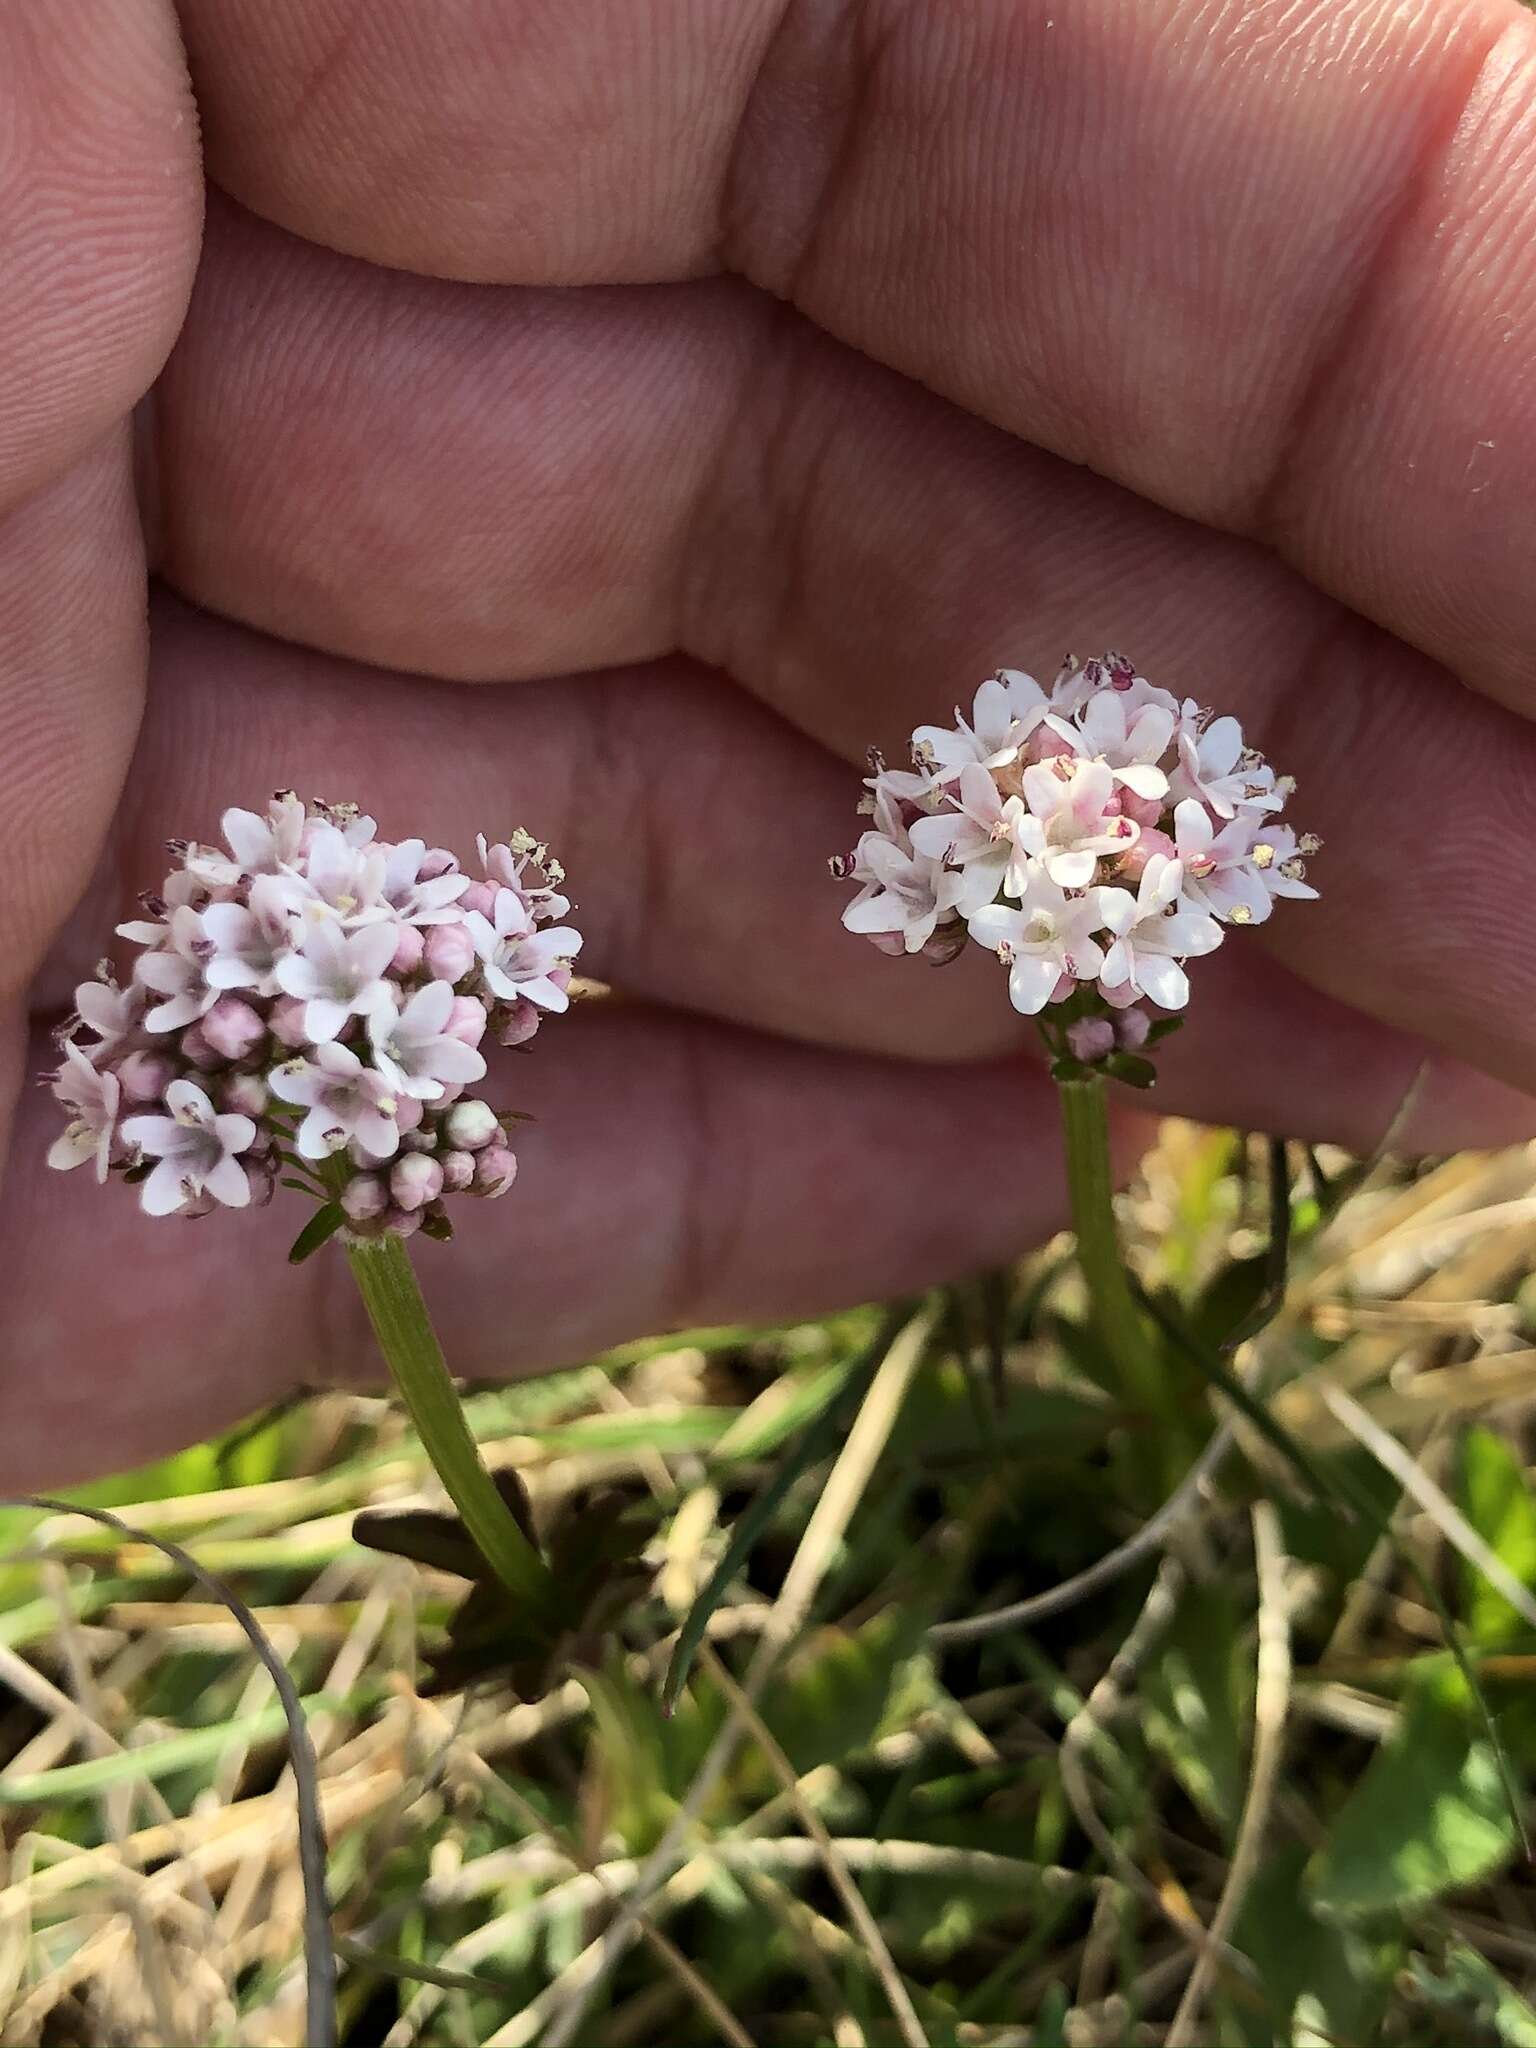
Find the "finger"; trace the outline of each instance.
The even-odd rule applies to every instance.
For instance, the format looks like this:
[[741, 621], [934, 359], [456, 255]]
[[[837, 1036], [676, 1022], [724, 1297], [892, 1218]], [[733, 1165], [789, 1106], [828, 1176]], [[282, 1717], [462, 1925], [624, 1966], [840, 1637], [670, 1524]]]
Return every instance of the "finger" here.
[[[453, 1247], [427, 1246], [417, 1261], [454, 1372], [479, 1379], [547, 1371], [629, 1336], [702, 1323], [807, 1316], [873, 1297], [916, 1290], [1016, 1254], [1057, 1227], [1063, 1216], [1062, 1166], [1050, 1083], [1024, 1062], [943, 1071], [800, 1048], [678, 1017], [590, 1012], [540, 1037], [537, 1060], [505, 1060], [496, 1088], [538, 1117], [520, 1136], [521, 1173], [502, 1203], [459, 1202]], [[58, 1484], [129, 1465], [207, 1435], [296, 1387], [378, 1374], [378, 1363], [342, 1261], [330, 1251], [294, 1272], [283, 1258], [308, 1209], [280, 1194], [268, 1210], [171, 1224], [142, 1216], [130, 1189], [42, 1171], [52, 1105], [36, 1096], [14, 1142], [0, 1217], [12, 1280], [0, 1366], [0, 1490]], [[82, 1245], [90, 1245], [91, 1287], [78, 1284]]]
[[1284, 15], [1237, 0], [1144, 0], [954, 9], [938, 5], [617, 7], [600, 0], [459, 8], [449, 22], [398, 2], [364, 35], [352, 0], [197, 0], [185, 10], [218, 173], [234, 191], [308, 236], [384, 260], [524, 282], [679, 277], [722, 261], [788, 298], [836, 334], [988, 417], [1191, 515], [1267, 539], [1344, 598], [1510, 702], [1529, 705], [1536, 521], [1525, 485], [1536, 455], [1531, 179], [1536, 25], [1508, 0], [1328, 0]]
[[175, 335], [195, 265], [201, 194], [196, 127], [173, 11], [163, 0], [122, 8], [94, 0], [52, 0], [48, 6], [0, 9], [0, 248], [4, 253], [5, 290], [0, 305], [0, 512], [15, 506], [24, 493], [83, 454], [128, 411], [154, 377]]
[[[881, 957], [840, 929], [841, 892], [826, 875], [823, 852], [847, 833], [851, 777], [804, 738], [714, 679], [679, 663], [499, 692], [431, 686], [330, 661], [167, 607], [157, 626], [152, 703], [118, 837], [120, 892], [159, 880], [165, 837], [209, 833], [224, 806], [300, 780], [319, 795], [362, 798], [389, 830], [420, 832], [462, 849], [480, 824], [499, 832], [526, 821], [565, 857], [586, 942], [582, 966], [636, 998], [682, 1006], [816, 1042], [924, 1060], [986, 1059], [1037, 1041], [1008, 1005], [996, 963], [976, 947], [943, 971]], [[1369, 1024], [1236, 945], [1206, 964], [1183, 1053], [1168, 1069], [1166, 1108], [1372, 1146], [1427, 1051], [1419, 1040]], [[1448, 1064], [1407, 1143], [1499, 1143], [1516, 1134], [1532, 1107]], [[89, 902], [76, 922], [73, 958], [59, 961], [41, 1000], [60, 1006], [121, 912], [121, 897]]]
[[670, 293], [482, 296], [459, 287], [389, 279], [238, 220], [217, 228], [191, 320], [165, 384], [166, 565], [195, 597], [284, 632], [391, 661], [471, 677], [619, 660], [682, 641], [740, 676], [801, 725], [853, 757], [872, 738], [890, 749], [1000, 661], [1052, 664], [1067, 645], [1126, 644], [1149, 673], [1238, 715], [1301, 785], [1304, 820], [1329, 842], [1323, 903], [1265, 928], [1292, 966], [1332, 994], [1392, 1023], [1409, 1017], [1435, 1041], [1527, 1088], [1536, 1080], [1522, 844], [1500, 851], [1515, 909], [1489, 886], [1488, 821], [1523, 814], [1536, 761], [1530, 728], [1335, 607], [1255, 549], [1193, 527], [975, 422], [793, 322], [765, 327], [760, 299], [695, 285]]
[[61, 922], [85, 887], [97, 860], [133, 745], [142, 697], [145, 648], [143, 551], [132, 489], [127, 428], [122, 427], [73, 469], [0, 520], [0, 865], [0, 1145], [21, 1075], [26, 990]]

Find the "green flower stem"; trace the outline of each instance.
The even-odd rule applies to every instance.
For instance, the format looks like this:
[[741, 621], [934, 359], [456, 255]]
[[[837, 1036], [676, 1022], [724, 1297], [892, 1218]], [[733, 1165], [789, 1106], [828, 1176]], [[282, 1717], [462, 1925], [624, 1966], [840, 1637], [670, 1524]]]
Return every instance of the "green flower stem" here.
[[1132, 1295], [1120, 1251], [1115, 1219], [1104, 1078], [1096, 1073], [1057, 1083], [1062, 1106], [1068, 1177], [1079, 1261], [1088, 1289], [1091, 1313], [1129, 1402], [1152, 1417], [1168, 1415], [1169, 1394], [1158, 1366], [1151, 1333]]
[[382, 1352], [428, 1456], [484, 1559], [524, 1611], [552, 1612], [555, 1586], [549, 1570], [497, 1491], [469, 1431], [403, 1239], [389, 1231], [375, 1238], [347, 1241], [346, 1254]]

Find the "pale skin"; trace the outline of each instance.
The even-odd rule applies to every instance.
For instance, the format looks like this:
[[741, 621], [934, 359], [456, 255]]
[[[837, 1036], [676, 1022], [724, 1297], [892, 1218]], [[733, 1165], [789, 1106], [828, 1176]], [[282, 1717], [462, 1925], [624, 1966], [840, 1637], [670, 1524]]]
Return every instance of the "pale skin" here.
[[365, 1372], [368, 1349], [338, 1260], [282, 1265], [302, 1205], [190, 1224], [144, 1220], [126, 1191], [46, 1171], [45, 1030], [178, 835], [284, 785], [365, 801], [385, 829], [460, 845], [524, 821], [559, 847], [589, 941], [582, 962], [624, 998], [553, 1024], [496, 1089], [535, 1113], [517, 1189], [420, 1260], [458, 1370], [529, 1372], [658, 1325], [812, 1312], [1000, 1260], [1058, 1223], [1063, 1201], [1052, 1093], [981, 949], [945, 971], [887, 960], [841, 932], [823, 856], [851, 844], [861, 751], [942, 716], [1000, 661], [1050, 674], [1062, 652], [1124, 645], [1151, 677], [1236, 714], [1300, 789], [1291, 814], [1325, 839], [1318, 905], [1290, 905], [1195, 968], [1191, 1022], [1162, 1055], [1166, 1109], [1368, 1146], [1427, 1060], [1406, 1139], [1428, 1150], [1508, 1141], [1536, 1131], [1532, 820], [1536, 812], [1536, 22], [1509, 0], [470, 0], [189, 0], [177, 18], [158, 0], [46, 0], [0, 12], [0, 234], [7, 279], [0, 312], [0, 1116], [8, 1117], [0, 1487], [51, 1484], [118, 1467], [206, 1433], [299, 1384]]

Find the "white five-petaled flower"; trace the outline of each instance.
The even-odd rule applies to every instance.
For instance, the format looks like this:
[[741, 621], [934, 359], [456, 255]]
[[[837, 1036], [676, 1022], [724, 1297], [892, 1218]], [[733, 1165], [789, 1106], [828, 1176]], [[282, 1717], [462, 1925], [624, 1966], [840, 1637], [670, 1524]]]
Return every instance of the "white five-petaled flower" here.
[[994, 904], [977, 911], [970, 919], [971, 936], [1000, 954], [1009, 969], [1009, 996], [1015, 1008], [1025, 1015], [1036, 1015], [1047, 1005], [1064, 975], [1073, 981], [1093, 980], [1103, 967], [1104, 955], [1096, 935], [1104, 926], [1103, 898], [1117, 892], [1096, 888], [1071, 896], [1047, 878], [1036, 878], [1024, 903], [1017, 907]]
[[306, 1004], [304, 1019], [306, 1034], [318, 1044], [337, 1039], [350, 1017], [368, 1015], [386, 993], [383, 978], [396, 950], [397, 928], [394, 921], [367, 923], [349, 932], [321, 910], [306, 920], [302, 951], [284, 956], [275, 967], [279, 988]]
[[1137, 796], [1150, 800], [1165, 797], [1168, 787], [1167, 775], [1156, 765], [1173, 739], [1176, 720], [1173, 710], [1155, 703], [1134, 704], [1130, 692], [1112, 688], [1098, 690], [1084, 705], [1078, 723], [1082, 751], [1107, 763], [1116, 782], [1128, 788]]
[[1183, 874], [1183, 894], [1186, 905], [1228, 921], [1242, 924], [1263, 922], [1271, 913], [1271, 896], [1250, 856], [1258, 825], [1252, 817], [1235, 817], [1218, 831], [1204, 805], [1187, 798], [1174, 807], [1174, 839]]
[[1100, 857], [1125, 853], [1139, 836], [1139, 827], [1129, 818], [1108, 809], [1115, 796], [1114, 773], [1104, 761], [1064, 755], [1025, 769], [1023, 776], [1024, 799], [1030, 813], [1017, 826], [1018, 843], [1027, 853], [1038, 856], [1048, 878], [1060, 888], [1083, 888], [1093, 882]]
[[1048, 714], [1049, 701], [1034, 679], [1022, 671], [1004, 670], [981, 684], [974, 698], [971, 720], [967, 721], [957, 708], [955, 727], [921, 726], [913, 733], [914, 751], [920, 761], [931, 764], [933, 779], [941, 784], [956, 780], [965, 766], [974, 763], [988, 770], [1014, 763], [1033, 732]]
[[205, 1091], [189, 1080], [177, 1080], [166, 1089], [165, 1101], [170, 1115], [143, 1115], [128, 1119], [121, 1128], [124, 1142], [158, 1161], [142, 1184], [141, 1202], [148, 1215], [172, 1214], [204, 1195], [230, 1208], [247, 1207], [251, 1198], [249, 1179], [239, 1157], [254, 1144], [258, 1130], [250, 1117], [235, 1113], [217, 1114]]
[[455, 867], [443, 868], [437, 862], [447, 857], [429, 851], [424, 840], [415, 838], [395, 843], [386, 855], [379, 894], [400, 921], [423, 926], [455, 919], [457, 915], [454, 905], [470, 886], [470, 878]]
[[313, 1060], [295, 1059], [272, 1072], [269, 1085], [280, 1100], [309, 1110], [297, 1134], [297, 1149], [303, 1157], [321, 1161], [354, 1141], [375, 1161], [393, 1158], [399, 1144], [400, 1091], [383, 1072], [365, 1065], [350, 1048], [330, 1041], [315, 1047]]
[[147, 1009], [143, 1022], [147, 1031], [162, 1033], [180, 1030], [202, 1018], [217, 998], [219, 992], [209, 986], [203, 968], [213, 949], [204, 932], [200, 913], [185, 905], [172, 909], [163, 925], [133, 921], [118, 927], [120, 934], [152, 948], [141, 953], [135, 963], [135, 978], [159, 1000]]
[[537, 927], [530, 909], [518, 892], [506, 887], [497, 890], [491, 918], [474, 911], [465, 920], [476, 946], [487, 987], [502, 1000], [526, 999], [541, 1009], [560, 1013], [570, 1006], [566, 986], [556, 975], [581, 951], [582, 935], [566, 926]]
[[994, 777], [978, 763], [968, 763], [961, 769], [953, 795], [955, 807], [916, 819], [908, 829], [911, 845], [918, 853], [962, 872], [953, 907], [966, 917], [994, 899], [1002, 886], [1017, 894], [1022, 857], [1017, 832], [1026, 810], [1018, 795], [1003, 796]]
[[477, 848], [486, 880], [495, 888], [509, 888], [521, 897], [538, 923], [553, 923], [567, 916], [571, 907], [569, 899], [559, 891], [558, 884], [564, 880], [564, 870], [528, 835], [513, 835], [520, 840], [516, 846], [503, 842], [490, 843], [483, 833], [477, 837]]
[[369, 1014], [368, 1030], [376, 1064], [397, 1093], [432, 1102], [443, 1096], [445, 1085], [470, 1083], [482, 1079], [488, 1069], [482, 1053], [447, 1030], [456, 1004], [452, 984], [434, 980], [411, 995], [402, 1008], [388, 991]]
[[52, 1081], [52, 1094], [72, 1114], [64, 1132], [54, 1140], [48, 1154], [48, 1165], [57, 1169], [68, 1170], [88, 1162], [95, 1162], [97, 1181], [106, 1182], [114, 1143], [121, 1091], [118, 1079], [110, 1070], [99, 1071], [72, 1041], [63, 1045], [64, 1064]]
[[1250, 857], [1269, 895], [1300, 900], [1315, 900], [1319, 892], [1305, 881], [1304, 857], [1318, 851], [1320, 843], [1315, 838], [1300, 843], [1291, 827], [1265, 820], [1259, 825]]
[[80, 984], [74, 992], [74, 1016], [67, 1030], [69, 1034], [81, 1026], [95, 1034], [95, 1042], [82, 1049], [93, 1064], [107, 1058], [134, 1033], [142, 1021], [149, 994], [141, 983], [132, 980], [123, 988], [104, 974], [98, 979]]
[[1242, 809], [1263, 812], [1279, 809], [1285, 799], [1276, 789], [1273, 770], [1245, 748], [1241, 726], [1236, 717], [1217, 718], [1199, 732], [1186, 725], [1177, 734], [1178, 764], [1170, 781], [1176, 800], [1191, 797], [1203, 802], [1220, 817], [1230, 819]]
[[329, 823], [311, 823], [306, 832], [304, 876], [312, 903], [326, 906], [342, 926], [350, 928], [392, 918], [393, 914], [383, 895], [387, 856], [382, 848], [370, 840], [359, 843], [345, 828]]
[[1178, 861], [1158, 854], [1147, 862], [1135, 897], [1122, 888], [1106, 887], [1099, 893], [1103, 924], [1114, 936], [1100, 971], [1101, 988], [1110, 1002], [1119, 1006], [1143, 996], [1170, 1011], [1184, 1008], [1190, 991], [1181, 960], [1210, 953], [1221, 943], [1221, 929], [1209, 914], [1177, 908], [1184, 874]]
[[301, 897], [292, 880], [263, 872], [252, 881], [246, 905], [232, 900], [212, 903], [202, 912], [202, 929], [210, 948], [203, 970], [208, 987], [218, 990], [250, 990], [264, 997], [278, 993], [278, 966], [302, 939]]

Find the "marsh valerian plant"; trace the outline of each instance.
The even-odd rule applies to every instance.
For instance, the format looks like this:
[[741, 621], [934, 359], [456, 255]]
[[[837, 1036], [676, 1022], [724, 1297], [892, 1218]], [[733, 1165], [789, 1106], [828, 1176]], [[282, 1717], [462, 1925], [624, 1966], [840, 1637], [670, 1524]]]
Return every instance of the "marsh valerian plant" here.
[[912, 736], [911, 768], [893, 769], [874, 754], [862, 809], [871, 821], [852, 853], [832, 860], [833, 875], [859, 885], [842, 922], [885, 952], [946, 963], [976, 941], [1002, 962], [1013, 1007], [1036, 1022], [1060, 1088], [1074, 1220], [1095, 1314], [1132, 1390], [1156, 1406], [1156, 1371], [1115, 1242], [1104, 1079], [1146, 1087], [1156, 1078], [1150, 1052], [1180, 1021], [1191, 991], [1185, 963], [1217, 950], [1231, 929], [1266, 922], [1279, 898], [1315, 898], [1305, 865], [1321, 842], [1280, 822], [1294, 785], [1247, 745], [1237, 718], [1214, 715], [1147, 680], [1121, 653], [1080, 663], [1070, 656], [1048, 689], [1022, 670], [1002, 669], [979, 686], [968, 717], [957, 708], [953, 726], [921, 725]]
[[463, 872], [453, 854], [417, 838], [387, 842], [355, 805], [307, 804], [285, 790], [261, 814], [232, 808], [222, 818], [224, 845], [172, 841], [173, 869], [118, 933], [133, 949], [131, 972], [120, 982], [106, 962], [77, 992], [50, 1087], [70, 1118], [48, 1161], [133, 1183], [149, 1216], [194, 1218], [270, 1200], [279, 1182], [317, 1203], [290, 1256], [305, 1259], [333, 1236], [342, 1242], [383, 1351], [433, 1462], [488, 1564], [523, 1602], [549, 1603], [548, 1572], [478, 1459], [404, 1248], [412, 1234], [451, 1238], [451, 1201], [504, 1196], [516, 1176], [511, 1114], [470, 1093], [488, 1074], [482, 1043], [525, 1046], [547, 1016], [564, 1012], [581, 934], [568, 924], [561, 866], [528, 832], [479, 846], [480, 875]]

